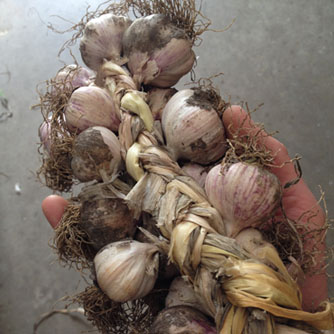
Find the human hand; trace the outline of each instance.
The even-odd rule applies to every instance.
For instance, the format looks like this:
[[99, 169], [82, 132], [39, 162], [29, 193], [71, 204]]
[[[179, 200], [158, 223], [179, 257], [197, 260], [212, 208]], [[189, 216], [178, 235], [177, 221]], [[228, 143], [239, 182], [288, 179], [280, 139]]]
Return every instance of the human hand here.
[[[239, 106], [232, 106], [223, 113], [223, 120], [227, 135], [231, 139], [235, 133], [241, 136], [247, 135], [253, 137], [258, 134], [266, 148], [272, 152], [274, 158], [273, 163], [276, 167], [271, 168], [271, 172], [275, 174], [283, 185], [297, 178], [295, 169], [293, 163], [286, 163], [291, 160], [285, 146], [276, 139], [268, 135], [253, 123], [247, 112]], [[328, 298], [327, 281], [327, 275], [323, 268], [325, 264], [325, 255], [326, 247], [324, 239], [324, 233], [320, 233], [315, 235], [313, 239], [308, 240], [303, 246], [305, 250], [311, 250], [315, 245], [318, 251], [314, 259], [315, 261], [313, 271], [319, 273], [312, 276], [306, 276], [304, 280], [300, 285], [303, 297], [303, 309], [307, 311], [314, 311], [320, 303]], [[307, 216], [302, 217], [301, 223], [307, 223], [311, 230], [321, 229], [325, 224], [325, 216], [323, 211], [303, 179], [301, 179], [298, 183], [288, 188], [283, 190], [283, 194], [282, 203], [287, 217], [294, 221], [299, 221], [303, 214], [311, 209], [314, 214], [311, 221], [307, 222]]]
[[[303, 180], [300, 180], [296, 185], [284, 190], [282, 201], [287, 217], [296, 221], [300, 218], [302, 214], [311, 209], [315, 210], [317, 213], [309, 226], [311, 228], [321, 228], [325, 222], [325, 217], [323, 212], [317, 201]], [[316, 235], [313, 240], [304, 245], [305, 249], [311, 249], [315, 244], [320, 251], [316, 258], [315, 269], [318, 269], [320, 273], [316, 275], [306, 277], [301, 285], [301, 289], [303, 296], [303, 309], [309, 311], [314, 311], [320, 303], [328, 298], [327, 285], [327, 277], [324, 270], [320, 272], [320, 268], [324, 265], [324, 255], [326, 246], [324, 240], [320, 235]], [[292, 163], [285, 164], [291, 160], [285, 146], [273, 137], [265, 135], [262, 140], [264, 145], [273, 153], [274, 159], [273, 164], [277, 166], [270, 169], [279, 179], [282, 185], [296, 178], [296, 173]], [[227, 131], [227, 136], [231, 138], [236, 130], [240, 134], [253, 136], [260, 131], [254, 124], [245, 111], [239, 106], [232, 106], [224, 112], [223, 117], [224, 125]], [[42, 209], [45, 216], [53, 228], [56, 228], [68, 203], [62, 196], [52, 195], [44, 199], [42, 203]], [[242, 129], [239, 128], [242, 123]]]

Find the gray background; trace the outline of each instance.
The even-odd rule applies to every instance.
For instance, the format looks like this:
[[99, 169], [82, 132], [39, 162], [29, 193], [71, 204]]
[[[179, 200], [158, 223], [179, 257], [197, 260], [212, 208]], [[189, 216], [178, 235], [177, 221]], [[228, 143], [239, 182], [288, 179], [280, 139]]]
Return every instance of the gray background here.
[[[286, 144], [292, 157], [298, 152], [303, 158], [302, 163], [304, 178], [316, 196], [320, 195], [319, 184], [325, 192], [330, 215], [334, 216], [334, 160], [333, 156], [334, 94], [334, 0], [328, 0], [252, 0], [203, 0], [203, 11], [212, 21], [212, 28], [223, 29], [236, 19], [231, 28], [222, 33], [205, 33], [201, 47], [194, 49], [198, 56], [197, 77], [208, 77], [219, 72], [225, 73], [214, 82], [221, 90], [222, 96], [230, 98], [232, 102], [247, 101], [251, 109], [264, 102], [264, 106], [253, 116], [257, 120], [263, 122], [269, 131], [278, 130], [277, 138]], [[55, 302], [65, 295], [81, 291], [85, 284], [79, 274], [72, 270], [60, 267], [52, 250], [47, 244], [53, 233], [41, 212], [40, 203], [50, 191], [37, 182], [34, 174], [40, 164], [37, 148], [37, 129], [41, 121], [39, 111], [30, 111], [30, 106], [38, 102], [35, 88], [36, 84], [53, 76], [62, 65], [56, 53], [69, 36], [54, 33], [47, 28], [47, 23], [51, 22], [60, 29], [68, 28], [69, 24], [51, 15], [58, 15], [76, 23], [84, 14], [88, 3], [84, 1], [0, 0], [0, 89], [8, 99], [13, 116], [0, 124], [0, 262], [0, 333], [32, 333], [32, 326], [41, 314], [52, 309]], [[40, 327], [39, 333], [76, 333], [91, 329], [89, 325], [65, 316], [57, 315]], [[70, 56], [66, 53], [60, 58], [67, 63], [71, 62]], [[15, 183], [21, 187], [21, 194], [15, 193]], [[333, 234], [331, 230], [328, 244], [332, 246]], [[99, 1], [90, 1], [93, 9]], [[331, 279], [330, 296], [334, 295]], [[0, 113], [6, 110], [0, 107]]]

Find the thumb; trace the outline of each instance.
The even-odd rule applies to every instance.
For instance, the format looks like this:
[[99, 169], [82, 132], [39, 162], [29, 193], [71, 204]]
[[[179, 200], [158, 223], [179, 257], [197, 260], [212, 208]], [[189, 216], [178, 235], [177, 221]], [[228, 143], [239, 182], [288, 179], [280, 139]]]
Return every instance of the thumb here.
[[54, 230], [57, 227], [68, 204], [68, 201], [62, 197], [57, 195], [51, 195], [47, 197], [42, 201], [42, 210], [46, 218]]

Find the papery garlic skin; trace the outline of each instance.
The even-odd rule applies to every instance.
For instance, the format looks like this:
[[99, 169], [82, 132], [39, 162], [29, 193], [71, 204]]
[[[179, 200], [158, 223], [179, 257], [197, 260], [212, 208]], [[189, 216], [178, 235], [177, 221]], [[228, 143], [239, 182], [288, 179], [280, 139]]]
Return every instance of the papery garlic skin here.
[[239, 231], [247, 227], [259, 225], [264, 221], [271, 217], [280, 204], [281, 198], [281, 186], [277, 177], [268, 171], [260, 167], [243, 162], [239, 162], [229, 165], [218, 165], [211, 169], [206, 178], [205, 189], [210, 202], [220, 213], [224, 219], [227, 235], [233, 237], [239, 233]]
[[145, 296], [152, 290], [156, 281], [158, 275], [159, 259], [159, 252], [157, 247], [153, 244], [143, 243], [133, 240], [128, 240], [111, 243], [98, 252], [94, 259], [94, 263], [98, 285], [105, 294], [112, 300], [118, 302], [124, 302], [137, 299]]
[[128, 58], [128, 66], [136, 81], [140, 84], [148, 84], [158, 87], [170, 87], [177, 83], [181, 77], [191, 70], [195, 61], [195, 56], [192, 50], [192, 44], [183, 30], [178, 28], [163, 15], [159, 14], [154, 14], [149, 16], [136, 19], [126, 31], [123, 38], [123, 44], [124, 56]]
[[128, 18], [123, 16], [118, 16], [111, 14], [104, 14], [99, 17], [91, 20], [86, 24], [83, 36], [80, 42], [80, 50], [82, 58], [85, 64], [96, 72], [103, 63], [104, 59], [111, 60], [119, 65], [125, 62], [121, 57], [122, 51], [122, 40], [124, 32], [130, 25], [132, 21]]
[[217, 160], [223, 156], [227, 147], [226, 142], [225, 131], [221, 119], [211, 103], [206, 97], [204, 92], [197, 90], [185, 89], [176, 93], [167, 103], [163, 111], [162, 118], [162, 126], [168, 147], [175, 159], [184, 159], [201, 164], [209, 164]]
[[71, 166], [74, 176], [80, 181], [85, 182], [95, 180], [102, 181], [102, 173], [107, 177], [111, 177], [117, 174], [121, 168], [122, 165], [121, 150], [119, 141], [116, 135], [109, 129], [103, 127], [95, 126], [87, 129], [80, 133], [74, 140], [73, 145]]
[[90, 127], [97, 126], [103, 126], [113, 131], [117, 131], [120, 124], [120, 121], [115, 103], [106, 90], [95, 86], [91, 86], [87, 87], [80, 87], [73, 92], [68, 102], [65, 112], [66, 123], [71, 130], [82, 131]]

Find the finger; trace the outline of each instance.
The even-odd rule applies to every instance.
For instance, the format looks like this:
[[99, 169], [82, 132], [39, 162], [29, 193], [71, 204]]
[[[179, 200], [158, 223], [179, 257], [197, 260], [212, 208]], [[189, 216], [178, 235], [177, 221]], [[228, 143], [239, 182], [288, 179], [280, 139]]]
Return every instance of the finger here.
[[[248, 113], [239, 106], [233, 105], [225, 111], [223, 115], [223, 122], [226, 129], [227, 135], [228, 138], [232, 138], [236, 135], [246, 138], [246, 136], [252, 137], [256, 135], [259, 139], [258, 143], [264, 145], [271, 153], [273, 157], [273, 166], [270, 171], [277, 176], [283, 186], [297, 177], [297, 173], [286, 148], [281, 142], [269, 135], [252, 121]], [[292, 214], [291, 219], [297, 219], [303, 209], [305, 211], [316, 205], [317, 201], [303, 180], [300, 180], [296, 185], [287, 189], [284, 194], [283, 203], [288, 201], [291, 208], [290, 214]], [[309, 207], [300, 207], [300, 203], [306, 203]]]
[[[273, 166], [271, 170], [279, 179], [283, 187], [288, 182], [294, 180], [297, 176], [294, 166], [286, 148], [281, 142], [269, 135], [252, 121], [248, 113], [239, 106], [233, 105], [223, 113], [223, 121], [227, 136], [230, 140], [238, 136], [241, 141], [244, 138], [257, 136], [259, 144], [265, 146], [271, 153], [273, 157]], [[316, 199], [304, 181], [300, 180], [297, 184], [285, 190], [282, 201], [288, 217], [298, 222], [302, 214], [311, 209], [315, 212], [312, 222], [306, 222], [310, 229], [317, 229], [322, 227], [325, 222], [324, 214], [320, 207], [317, 203]], [[318, 275], [307, 277], [301, 286], [304, 298], [303, 303], [303, 308], [310, 310], [315, 308], [319, 303], [327, 298], [327, 280], [325, 271], [321, 269], [324, 264], [324, 256], [326, 248], [322, 233], [307, 241], [304, 245], [304, 250], [311, 250], [316, 244], [319, 253], [315, 255], [315, 259], [314, 269], [318, 269]]]
[[60, 196], [56, 195], [50, 195], [43, 200], [42, 205], [42, 210], [46, 218], [52, 227], [53, 228], [55, 229], [58, 225], [64, 212], [64, 211], [68, 204], [67, 200]]

